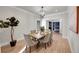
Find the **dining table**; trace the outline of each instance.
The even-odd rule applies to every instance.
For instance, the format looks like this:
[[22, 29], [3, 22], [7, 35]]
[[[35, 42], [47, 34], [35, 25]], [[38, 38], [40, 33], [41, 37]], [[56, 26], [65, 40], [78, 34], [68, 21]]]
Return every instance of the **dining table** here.
[[49, 33], [45, 32], [39, 32], [35, 33], [30, 33], [29, 35], [34, 38], [36, 38], [33, 40], [38, 41], [37, 45], [37, 49], [40, 45], [40, 40], [41, 40]]

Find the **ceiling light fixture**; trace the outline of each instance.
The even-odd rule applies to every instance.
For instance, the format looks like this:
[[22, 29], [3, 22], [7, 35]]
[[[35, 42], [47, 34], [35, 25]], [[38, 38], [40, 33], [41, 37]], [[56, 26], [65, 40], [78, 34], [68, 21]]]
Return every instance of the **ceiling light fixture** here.
[[45, 11], [43, 6], [42, 5], [40, 12], [40, 18], [43, 19], [45, 15]]

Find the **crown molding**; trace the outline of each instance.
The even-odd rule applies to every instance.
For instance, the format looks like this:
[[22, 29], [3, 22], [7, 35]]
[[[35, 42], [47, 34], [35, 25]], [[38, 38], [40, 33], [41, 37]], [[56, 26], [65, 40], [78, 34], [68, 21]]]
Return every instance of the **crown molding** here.
[[65, 12], [54, 13], [46, 15], [46, 16], [57, 15], [68, 13], [68, 11], [63, 11]]
[[29, 13], [33, 15], [37, 15], [27, 10], [25, 10], [16, 6], [9, 6], [9, 7], [20, 11], [25, 13]]

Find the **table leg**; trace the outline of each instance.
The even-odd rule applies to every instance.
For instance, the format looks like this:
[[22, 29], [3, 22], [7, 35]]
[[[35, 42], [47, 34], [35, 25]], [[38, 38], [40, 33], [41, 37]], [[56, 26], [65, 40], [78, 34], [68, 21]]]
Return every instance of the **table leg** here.
[[37, 47], [38, 49], [40, 45], [40, 41], [38, 39]]

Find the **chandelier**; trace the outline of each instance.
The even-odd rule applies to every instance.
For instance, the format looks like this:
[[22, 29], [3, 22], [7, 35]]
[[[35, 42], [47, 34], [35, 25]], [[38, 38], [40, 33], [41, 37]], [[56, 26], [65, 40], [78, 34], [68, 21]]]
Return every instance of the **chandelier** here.
[[44, 18], [45, 14], [45, 11], [43, 6], [42, 5], [40, 12], [40, 17], [41, 19]]

